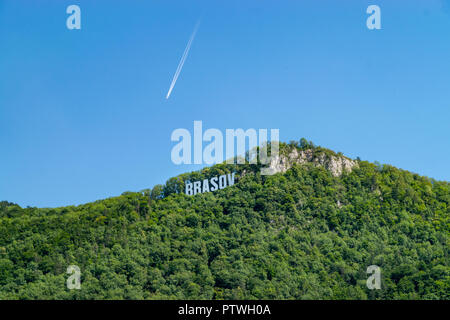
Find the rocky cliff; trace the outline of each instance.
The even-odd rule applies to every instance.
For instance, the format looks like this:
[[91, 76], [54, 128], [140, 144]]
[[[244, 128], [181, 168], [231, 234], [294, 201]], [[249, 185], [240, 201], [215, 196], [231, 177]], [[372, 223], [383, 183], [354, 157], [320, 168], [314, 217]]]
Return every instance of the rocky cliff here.
[[342, 155], [333, 155], [325, 153], [317, 153], [314, 149], [304, 150], [299, 150], [294, 148], [285, 155], [281, 154], [271, 157], [270, 162], [262, 171], [262, 174], [269, 175], [281, 172], [282, 174], [292, 167], [294, 163], [302, 164], [311, 163], [318, 166], [322, 166], [331, 172], [333, 176], [340, 176], [345, 171], [351, 171], [353, 167], [357, 166], [358, 162]]

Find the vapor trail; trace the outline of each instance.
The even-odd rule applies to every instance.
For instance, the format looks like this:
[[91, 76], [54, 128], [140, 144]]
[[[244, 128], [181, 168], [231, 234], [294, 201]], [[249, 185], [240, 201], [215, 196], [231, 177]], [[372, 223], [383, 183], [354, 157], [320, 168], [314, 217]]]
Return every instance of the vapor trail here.
[[197, 31], [200, 23], [200, 21], [198, 21], [190, 38], [185, 49], [180, 61], [173, 78], [169, 89], [166, 98], [167, 99], [169, 98], [172, 91], [176, 82], [181, 71], [188, 54], [191, 46], [195, 37]]

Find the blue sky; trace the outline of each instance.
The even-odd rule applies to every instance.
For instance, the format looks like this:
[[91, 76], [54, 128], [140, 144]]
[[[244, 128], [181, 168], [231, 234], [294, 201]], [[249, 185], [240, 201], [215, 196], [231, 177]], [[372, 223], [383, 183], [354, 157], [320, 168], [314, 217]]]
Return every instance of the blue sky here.
[[[265, 0], [189, 1], [55, 1], [0, 0], [0, 198], [26, 206], [50, 207], [83, 203], [151, 187], [181, 173], [198, 169], [197, 165], [174, 165], [169, 156], [174, 143], [170, 141], [171, 132], [179, 127], [193, 131], [193, 120], [202, 120], [204, 128], [257, 128], [279, 128], [281, 141], [297, 140], [302, 137], [351, 157], [384, 163], [441, 180], [450, 180], [449, 155], [450, 85], [450, 4], [448, 0], [398, 1], [272, 1]], [[195, 25], [200, 18], [201, 23], [184, 67], [169, 100], [164, 99], [177, 65]], [[81, 7], [81, 30], [67, 30], [66, 7], [75, 3]], [[371, 3], [381, 6], [381, 30], [368, 30], [366, 9]]]

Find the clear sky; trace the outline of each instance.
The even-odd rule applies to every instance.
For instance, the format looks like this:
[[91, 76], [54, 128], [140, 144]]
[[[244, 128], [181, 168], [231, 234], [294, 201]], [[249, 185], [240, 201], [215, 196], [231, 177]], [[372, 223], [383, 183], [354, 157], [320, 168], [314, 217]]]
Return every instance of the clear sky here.
[[[202, 120], [204, 128], [245, 128], [279, 128], [281, 141], [297, 140], [302, 137], [351, 157], [384, 163], [441, 180], [450, 180], [450, 2], [446, 0], [398, 1], [316, 1], [252, 0], [202, 1], [192, 0], [50, 1], [0, 0], [0, 198], [26, 206], [50, 207], [83, 203], [151, 187], [181, 173], [198, 169], [198, 165], [173, 165], [170, 155], [174, 142], [169, 141], [172, 131], [180, 127], [193, 131], [193, 120]], [[182, 54], [198, 20], [200, 25], [181, 73], [169, 99], [166, 95]], [[81, 7], [81, 30], [68, 30], [66, 8], [73, 3]], [[381, 7], [381, 30], [368, 30], [366, 9], [371, 3]]]

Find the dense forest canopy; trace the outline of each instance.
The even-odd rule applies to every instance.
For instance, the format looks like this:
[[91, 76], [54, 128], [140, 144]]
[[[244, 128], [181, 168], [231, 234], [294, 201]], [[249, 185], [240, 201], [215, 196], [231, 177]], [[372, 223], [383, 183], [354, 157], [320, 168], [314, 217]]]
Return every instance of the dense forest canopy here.
[[[387, 165], [381, 165], [358, 160], [358, 166], [336, 177], [324, 168], [310, 163], [296, 164], [286, 172], [262, 177], [258, 165], [238, 165], [222, 164], [172, 178], [167, 183], [139, 192], [126, 192], [120, 196], [82, 205], [57, 208], [23, 208], [6, 201], [0, 202], [0, 299], [450, 299], [449, 224], [450, 184], [424, 177]], [[182, 192], [185, 181], [204, 179], [236, 171], [236, 184], [222, 190], [189, 196]], [[69, 290], [66, 286], [68, 265], [78, 265], [81, 271], [81, 290]], [[375, 264], [381, 268], [381, 290], [368, 290], [366, 268]], [[337, 154], [303, 140], [299, 143], [282, 144], [282, 149], [312, 149], [317, 154]]]

